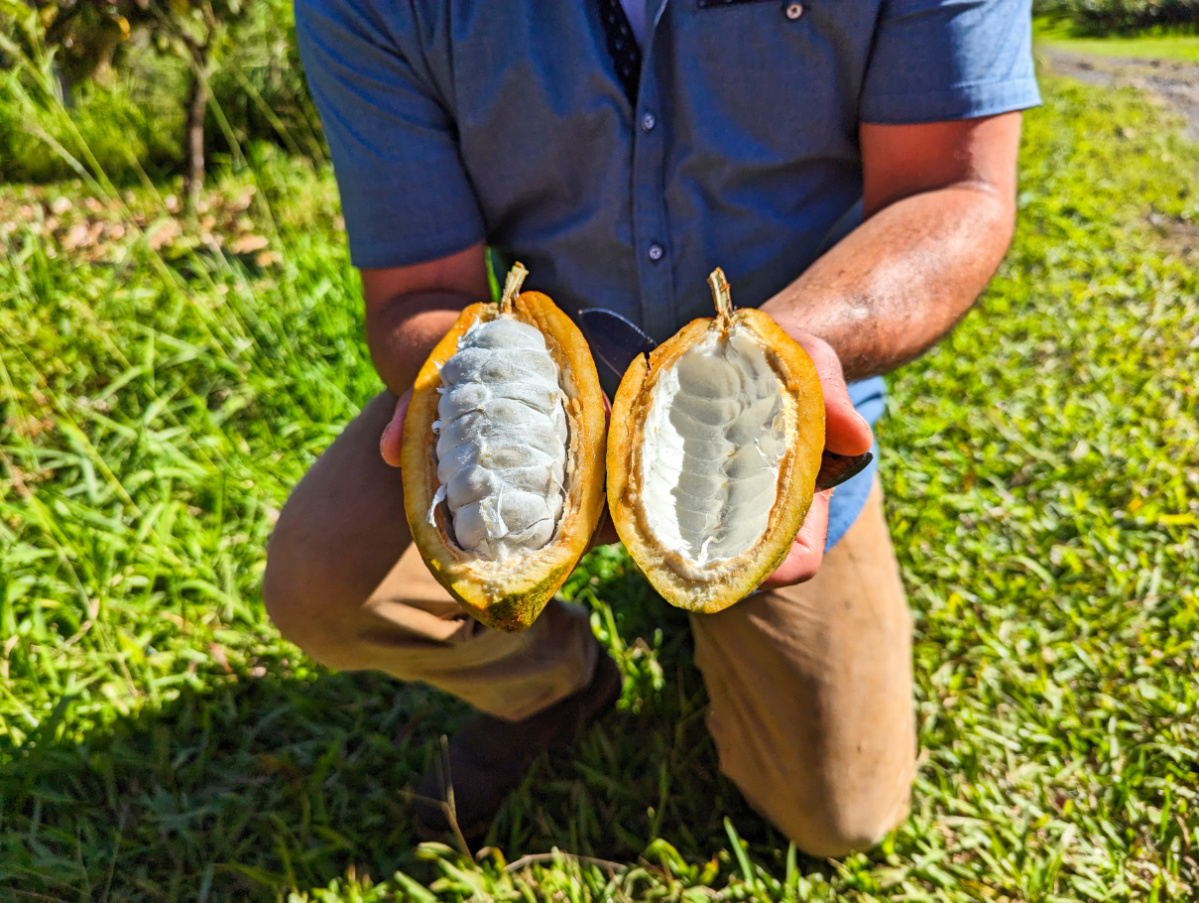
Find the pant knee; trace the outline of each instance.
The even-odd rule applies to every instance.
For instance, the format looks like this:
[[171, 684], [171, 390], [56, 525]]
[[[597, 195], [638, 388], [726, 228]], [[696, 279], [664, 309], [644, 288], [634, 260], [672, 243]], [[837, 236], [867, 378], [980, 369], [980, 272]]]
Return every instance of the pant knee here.
[[906, 817], [914, 774], [914, 748], [911, 755], [902, 754], [897, 746], [883, 762], [876, 760], [850, 771], [818, 756], [773, 756], [759, 744], [721, 743], [719, 733], [714, 731], [721, 754], [720, 769], [737, 785], [748, 802], [809, 856], [835, 858], [872, 848]]
[[268, 615], [281, 634], [318, 662], [332, 668], [349, 668], [344, 651], [347, 645], [346, 628], [347, 619], [337, 616], [332, 609], [336, 607], [329, 593], [328, 580], [323, 576], [319, 550], [305, 549], [305, 544], [289, 534], [287, 527], [281, 521], [268, 546], [262, 589], [264, 605]]
[[910, 796], [910, 786], [905, 786], [897, 798], [894, 793], [882, 793], [880, 797], [822, 800], [814, 806], [809, 802], [806, 806], [792, 805], [786, 814], [781, 814], [776, 824], [800, 850], [811, 856], [822, 858], [842, 858], [851, 853], [869, 850], [879, 843], [883, 837], [904, 820]]

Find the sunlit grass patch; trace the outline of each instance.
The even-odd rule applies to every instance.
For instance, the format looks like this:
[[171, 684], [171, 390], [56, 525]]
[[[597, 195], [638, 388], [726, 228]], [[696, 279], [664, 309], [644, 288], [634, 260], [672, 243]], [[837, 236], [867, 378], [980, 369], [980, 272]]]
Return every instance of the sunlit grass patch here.
[[1039, 19], [1034, 23], [1034, 39], [1040, 46], [1065, 50], [1085, 54], [1146, 60], [1172, 60], [1186, 62], [1199, 62], [1199, 34], [1146, 32], [1142, 34], [1091, 36], [1082, 34], [1070, 22]]

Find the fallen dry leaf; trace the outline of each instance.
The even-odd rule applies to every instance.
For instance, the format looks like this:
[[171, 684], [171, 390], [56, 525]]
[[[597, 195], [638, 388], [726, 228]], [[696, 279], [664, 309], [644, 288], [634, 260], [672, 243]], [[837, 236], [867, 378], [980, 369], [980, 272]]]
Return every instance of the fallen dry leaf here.
[[269, 240], [264, 237], [251, 234], [236, 237], [229, 245], [230, 250], [236, 254], [247, 254], [263, 250], [269, 246]]

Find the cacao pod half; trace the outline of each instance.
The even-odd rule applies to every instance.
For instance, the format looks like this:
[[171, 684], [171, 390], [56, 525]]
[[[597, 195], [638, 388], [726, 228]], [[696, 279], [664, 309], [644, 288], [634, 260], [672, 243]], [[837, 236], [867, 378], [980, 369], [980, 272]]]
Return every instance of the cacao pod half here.
[[598, 375], [587, 344], [576, 325], [544, 294], [518, 291], [528, 271], [518, 262], [509, 274], [500, 303], [479, 303], [466, 307], [419, 372], [404, 423], [402, 469], [406, 514], [413, 539], [432, 574], [474, 617], [489, 627], [511, 632], [529, 627], [584, 554], [604, 507], [605, 410]]
[[805, 350], [762, 311], [733, 309], [724, 273], [718, 268], [709, 279], [718, 317], [694, 320], [652, 353], [637, 357], [623, 376], [612, 409], [607, 458], [608, 502], [618, 535], [656, 590], [674, 606], [706, 614], [720, 611], [752, 592], [784, 560], [811, 504], [825, 435], [823, 395], [815, 366]]

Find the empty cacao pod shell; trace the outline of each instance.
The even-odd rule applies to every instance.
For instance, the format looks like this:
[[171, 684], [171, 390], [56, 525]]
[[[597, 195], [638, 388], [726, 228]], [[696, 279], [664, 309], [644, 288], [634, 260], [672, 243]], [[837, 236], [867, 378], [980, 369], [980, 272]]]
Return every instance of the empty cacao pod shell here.
[[413, 539], [432, 574], [475, 618], [490, 627], [512, 632], [529, 627], [584, 554], [604, 506], [605, 410], [597, 372], [587, 344], [576, 325], [544, 294], [518, 291], [527, 271], [518, 262], [509, 274], [501, 302], [469, 305], [419, 371], [404, 423], [402, 469], [406, 514]]
[[753, 309], [733, 310], [723, 271], [716, 269], [709, 281], [717, 308], [716, 319], [696, 319], [648, 355], [640, 355], [624, 374], [613, 404], [607, 454], [608, 497], [613, 522], [626, 547], [656, 590], [674, 606], [706, 614], [720, 611], [752, 592], [784, 560], [811, 504], [825, 438], [824, 401], [819, 379], [811, 357], [766, 314]]

